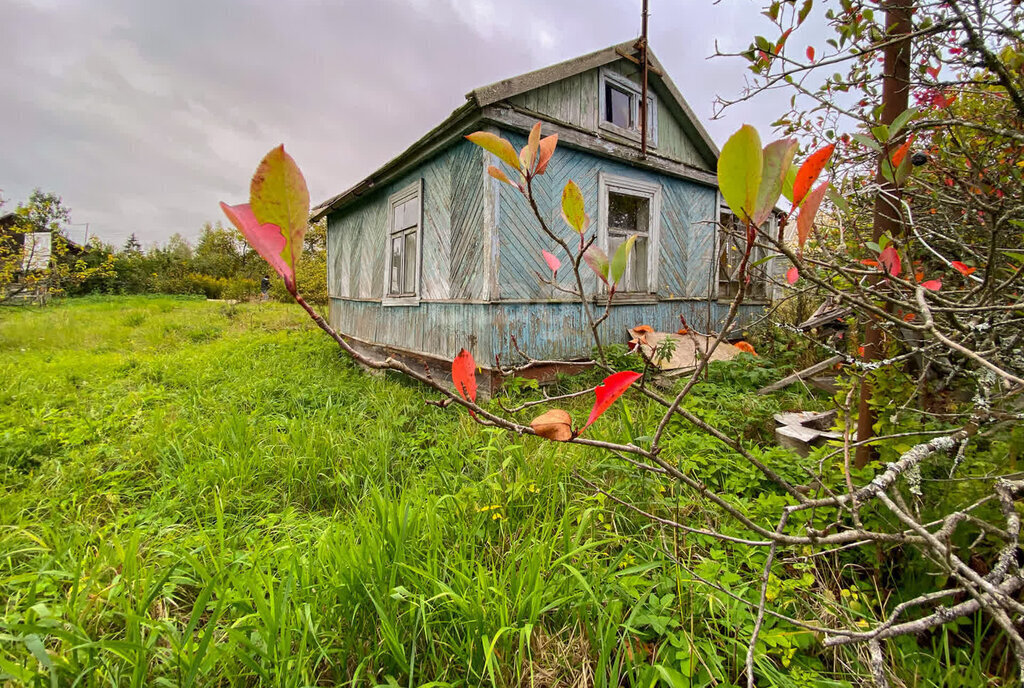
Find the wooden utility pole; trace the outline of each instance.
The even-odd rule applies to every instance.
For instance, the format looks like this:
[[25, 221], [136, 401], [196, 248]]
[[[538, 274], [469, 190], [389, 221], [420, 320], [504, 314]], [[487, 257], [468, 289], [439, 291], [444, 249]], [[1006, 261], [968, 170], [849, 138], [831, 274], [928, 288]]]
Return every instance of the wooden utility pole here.
[[[886, 37], [890, 42], [885, 46], [883, 54], [882, 106], [881, 123], [888, 125], [909, 106], [911, 47], [913, 0], [885, 0], [886, 22]], [[874, 205], [872, 238], [876, 244], [884, 234], [894, 238], [900, 236], [903, 222], [899, 187], [883, 177], [881, 170], [889, 149], [894, 142], [888, 142], [879, 157], [879, 170], [876, 176], [878, 188]], [[876, 415], [869, 403], [872, 396], [871, 386], [866, 377], [861, 381], [858, 415], [857, 442], [863, 442], [872, 438]], [[869, 315], [864, 332], [864, 361], [882, 360], [881, 333], [876, 316]], [[862, 469], [876, 453], [870, 444], [860, 444], [856, 449], [855, 466]]]
[[647, 111], [648, 95], [648, 0], [643, 0], [642, 7], [642, 22], [641, 37], [637, 45], [641, 70], [641, 96], [639, 107], [641, 142], [641, 154], [642, 158], [647, 158], [647, 129], [648, 115]]

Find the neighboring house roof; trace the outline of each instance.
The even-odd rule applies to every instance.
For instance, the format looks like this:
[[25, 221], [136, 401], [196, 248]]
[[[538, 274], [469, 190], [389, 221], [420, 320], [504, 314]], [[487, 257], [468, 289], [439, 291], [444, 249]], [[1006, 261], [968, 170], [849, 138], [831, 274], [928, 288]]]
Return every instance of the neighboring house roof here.
[[[391, 180], [411, 166], [432, 155], [482, 121], [524, 131], [529, 129], [529, 118], [518, 112], [502, 112], [503, 103], [515, 96], [620, 60], [638, 61], [632, 54], [636, 41], [631, 40], [553, 65], [475, 89], [466, 94], [467, 102], [455, 110], [442, 122], [397, 156], [351, 188], [323, 202], [313, 210], [311, 221], [316, 221]], [[648, 49], [649, 74], [669, 97], [667, 103], [710, 169], [714, 169], [720, 151], [652, 52]], [[714, 173], [681, 163], [674, 163], [651, 153], [651, 160], [631, 159], [634, 164], [646, 166], [713, 185], [715, 181]], [[604, 146], [609, 157], [620, 157], [625, 150], [622, 146]], [[560, 144], [574, 145], [573, 132], [560, 131]], [[584, 133], [576, 141], [583, 148]], [[531, 118], [546, 118], [541, 113]]]
[[0, 215], [0, 230], [12, 228], [16, 224], [18, 216], [14, 212], [10, 212], [2, 215]]

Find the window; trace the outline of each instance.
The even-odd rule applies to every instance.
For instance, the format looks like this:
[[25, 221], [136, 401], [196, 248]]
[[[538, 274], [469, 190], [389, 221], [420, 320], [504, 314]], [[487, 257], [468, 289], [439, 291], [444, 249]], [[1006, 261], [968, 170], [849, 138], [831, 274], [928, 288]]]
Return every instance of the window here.
[[411, 303], [419, 296], [419, 281], [421, 208], [421, 179], [403, 189], [390, 197], [388, 217], [389, 229], [389, 274], [387, 286], [387, 301], [394, 303]]
[[657, 292], [657, 261], [660, 220], [661, 185], [626, 177], [601, 173], [599, 179], [600, 220], [598, 241], [611, 258], [620, 245], [635, 234], [636, 239], [623, 277], [617, 290], [622, 293], [647, 294]]
[[[600, 127], [639, 142], [640, 136], [640, 113], [641, 87], [630, 80], [612, 71], [602, 70], [600, 74]], [[657, 135], [657, 102], [655, 96], [649, 88], [647, 103], [647, 122], [648, 146], [656, 145]]]
[[[746, 225], [725, 208], [720, 211], [719, 239], [718, 246], [718, 299], [733, 299], [739, 291], [741, 277], [739, 272], [746, 245]], [[750, 280], [746, 288], [746, 295], [755, 298], [765, 298], [767, 276], [764, 264], [756, 264], [767, 255], [763, 246], [755, 244], [748, 260], [748, 272]], [[763, 229], [767, 232], [767, 224]]]

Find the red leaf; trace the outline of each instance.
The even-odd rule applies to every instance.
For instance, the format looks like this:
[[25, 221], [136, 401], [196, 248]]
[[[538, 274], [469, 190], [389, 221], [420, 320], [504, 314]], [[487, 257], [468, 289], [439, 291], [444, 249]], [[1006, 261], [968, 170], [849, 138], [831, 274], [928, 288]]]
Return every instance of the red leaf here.
[[915, 137], [912, 135], [892, 154], [892, 166], [894, 170], [899, 167], [913, 142]]
[[786, 276], [787, 282], [791, 285], [795, 284], [798, 280], [800, 276], [798, 268], [794, 266], [787, 271]]
[[940, 69], [939, 67], [927, 67], [926, 71], [933, 79], [937, 79]]
[[861, 259], [860, 262], [866, 266], [873, 267], [877, 267], [879, 264], [877, 260], [867, 259]]
[[793, 196], [793, 207], [799, 206], [830, 158], [836, 144], [830, 144], [811, 154], [798, 170], [794, 183]]
[[904, 322], [908, 322], [912, 321], [915, 317], [915, 313], [911, 312], [907, 312], [903, 317]]
[[465, 400], [475, 402], [477, 394], [477, 385], [475, 375], [476, 365], [471, 353], [467, 349], [462, 349], [452, 363], [452, 379], [456, 392]]
[[968, 276], [975, 272], [977, 268], [975, 267], [970, 267], [963, 263], [959, 261], [952, 261], [951, 266], [963, 275]]
[[862, 344], [861, 346], [858, 346], [858, 354], [859, 356], [864, 357], [865, 353], [865, 348]]
[[560, 268], [561, 264], [560, 260], [555, 256], [551, 253], [546, 250], [542, 250], [542, 255], [548, 266], [554, 273]]
[[636, 380], [640, 378], [642, 374], [632, 371], [622, 371], [606, 377], [601, 384], [595, 388], [595, 401], [591, 412], [586, 423], [580, 431], [584, 430], [599, 418]]
[[929, 280], [921, 283], [921, 285], [924, 288], [931, 291], [939, 291], [942, 285], [940, 280]]
[[536, 174], [540, 175], [544, 173], [556, 147], [558, 135], [554, 134], [541, 139], [539, 146], [539, 159], [536, 170]]
[[894, 246], [890, 244], [880, 254], [879, 259], [881, 266], [887, 274], [894, 276], [898, 276], [901, 272], [901, 261], [898, 253]]
[[243, 235], [251, 246], [259, 253], [284, 280], [287, 287], [291, 293], [295, 293], [295, 278], [293, 269], [287, 262], [282, 254], [285, 249], [287, 242], [281, 228], [275, 224], [266, 223], [261, 225], [256, 218], [249, 204], [243, 204], [231, 206], [221, 202], [221, 208], [228, 218]]
[[814, 219], [817, 213], [818, 209], [828, 187], [828, 181], [820, 185], [806, 196], [806, 201], [800, 210], [797, 218], [798, 236], [798, 246], [802, 249], [812, 231]]
[[808, 46], [806, 53], [807, 59], [813, 63], [815, 56], [815, 50], [813, 46]]

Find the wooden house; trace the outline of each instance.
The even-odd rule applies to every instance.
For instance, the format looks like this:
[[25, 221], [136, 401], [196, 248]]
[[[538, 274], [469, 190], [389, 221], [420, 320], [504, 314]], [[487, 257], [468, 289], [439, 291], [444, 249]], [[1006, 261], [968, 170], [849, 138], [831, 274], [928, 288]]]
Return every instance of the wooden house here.
[[[485, 129], [509, 139], [518, 150], [533, 123], [542, 121], [542, 135], [559, 134], [558, 147], [545, 175], [534, 184], [539, 206], [550, 227], [568, 238], [576, 236], [560, 217], [561, 190], [570, 178], [581, 188], [598, 244], [609, 251], [628, 234], [639, 235], [624, 285], [602, 329], [606, 342], [625, 342], [627, 329], [642, 323], [670, 333], [681, 327], [681, 315], [690, 326], [706, 331], [717, 327], [737, 287], [735, 242], [719, 228], [729, 225], [716, 184], [717, 148], [657, 59], [649, 52], [648, 109], [648, 154], [641, 156], [639, 125], [640, 69], [632, 41], [470, 91], [461, 107], [410, 147], [357, 185], [317, 206], [312, 219], [327, 218], [330, 323], [357, 344], [427, 360], [448, 361], [464, 346], [483, 367], [523, 363], [512, 342], [535, 359], [567, 361], [589, 357], [594, 343], [579, 303], [538, 278], [550, 274], [540, 251], [559, 251], [542, 232], [519, 191], [488, 176], [487, 167], [501, 162], [464, 138], [467, 133]], [[744, 314], [756, 311], [765, 288], [756, 278]], [[587, 270], [587, 295], [601, 302], [603, 285]], [[563, 267], [557, 278], [570, 287], [571, 272]]]

